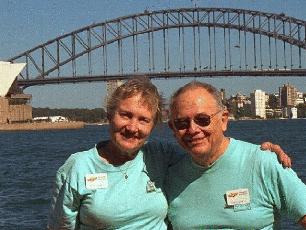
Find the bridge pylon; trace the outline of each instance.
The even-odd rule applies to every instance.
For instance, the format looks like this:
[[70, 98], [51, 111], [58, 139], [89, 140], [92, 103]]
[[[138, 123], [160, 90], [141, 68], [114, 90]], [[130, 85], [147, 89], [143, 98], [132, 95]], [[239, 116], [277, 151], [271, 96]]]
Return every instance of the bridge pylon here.
[[110, 80], [106, 82], [106, 95], [104, 99], [104, 106], [101, 106], [105, 108], [107, 107], [107, 105], [108, 101], [111, 96], [116, 89], [118, 87], [123, 84], [124, 81], [122, 80]]

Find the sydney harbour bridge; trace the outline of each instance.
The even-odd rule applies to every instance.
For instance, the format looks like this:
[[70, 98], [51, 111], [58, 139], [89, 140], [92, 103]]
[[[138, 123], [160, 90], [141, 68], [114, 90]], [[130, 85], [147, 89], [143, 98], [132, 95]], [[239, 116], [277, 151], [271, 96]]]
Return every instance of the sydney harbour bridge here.
[[279, 14], [241, 9], [219, 8], [183, 8], [155, 11], [147, 11], [137, 14], [125, 16], [99, 23], [92, 24], [48, 41], [9, 59], [10, 62], [26, 62], [26, 67], [17, 79], [18, 86], [24, 88], [35, 85], [50, 84], [104, 81], [125, 79], [137, 75], [146, 75], [150, 78], [212, 77], [249, 76], [306, 76], [306, 21], [289, 16], [284, 13]]

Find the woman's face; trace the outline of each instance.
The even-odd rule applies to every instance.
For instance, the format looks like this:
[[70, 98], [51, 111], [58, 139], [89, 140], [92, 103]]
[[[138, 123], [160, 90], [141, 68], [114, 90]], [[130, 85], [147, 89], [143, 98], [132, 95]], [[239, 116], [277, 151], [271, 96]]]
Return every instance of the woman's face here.
[[146, 140], [149, 136], [151, 132], [154, 127], [154, 119], [157, 111], [152, 111], [149, 105], [144, 102], [141, 94], [122, 100], [118, 105], [113, 116], [110, 120], [110, 129], [111, 143], [118, 149], [122, 152], [128, 153], [128, 155], [136, 153], [143, 145]]

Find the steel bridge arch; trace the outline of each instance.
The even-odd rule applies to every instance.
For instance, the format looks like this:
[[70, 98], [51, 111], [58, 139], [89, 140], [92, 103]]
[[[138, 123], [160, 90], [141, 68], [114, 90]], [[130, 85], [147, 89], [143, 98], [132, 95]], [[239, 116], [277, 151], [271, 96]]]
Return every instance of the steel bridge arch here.
[[[83, 55], [89, 55], [92, 51], [102, 47], [106, 49], [107, 45], [115, 42], [119, 42], [129, 37], [136, 36], [142, 34], [163, 30], [182, 27], [195, 27], [226, 28], [258, 34], [277, 39], [292, 45], [298, 47], [299, 51], [302, 49], [306, 50], [306, 21], [286, 16], [284, 13], [278, 14], [242, 9], [220, 8], [183, 8], [179, 9], [170, 9], [150, 12], [148, 11], [138, 14], [125, 16], [99, 23], [92, 24], [48, 41], [7, 60], [11, 62], [25, 61], [27, 65], [25, 72], [19, 78], [30, 81], [30, 77], [37, 79], [46, 79], [47, 76], [54, 71], [60, 72], [60, 68], [69, 62], [73, 62]], [[38, 72], [37, 76], [30, 76], [29, 71], [30, 66]], [[52, 67], [47, 67], [47, 59], [52, 63]], [[63, 53], [68, 56], [63, 59]], [[75, 77], [75, 73], [71, 74]]]

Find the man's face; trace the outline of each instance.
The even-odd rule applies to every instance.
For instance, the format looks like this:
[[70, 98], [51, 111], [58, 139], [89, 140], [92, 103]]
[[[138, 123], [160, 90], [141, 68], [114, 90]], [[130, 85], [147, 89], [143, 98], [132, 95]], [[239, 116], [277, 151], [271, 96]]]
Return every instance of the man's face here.
[[[212, 95], [202, 88], [192, 88], [179, 95], [176, 100], [176, 107], [172, 113], [170, 122], [170, 126], [173, 130], [176, 137], [181, 146], [191, 154], [193, 158], [200, 158], [204, 155], [208, 155], [217, 154], [220, 146], [224, 137], [224, 132], [227, 128], [228, 115], [226, 111], [221, 110], [217, 105], [215, 100]], [[205, 117], [210, 117], [210, 124], [206, 126], [199, 125], [201, 120], [204, 125]]]

